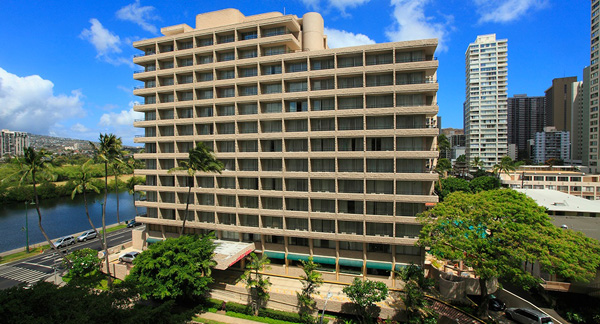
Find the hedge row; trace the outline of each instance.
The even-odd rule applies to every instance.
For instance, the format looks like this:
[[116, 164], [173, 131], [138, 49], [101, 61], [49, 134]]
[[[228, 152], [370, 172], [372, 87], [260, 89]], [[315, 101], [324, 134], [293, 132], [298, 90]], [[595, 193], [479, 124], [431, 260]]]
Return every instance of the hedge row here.
[[[214, 308], [220, 310], [226, 310], [224, 311], [250, 316], [248, 319], [252, 319], [253, 315], [253, 312], [250, 306], [237, 303], [233, 302], [225, 302], [225, 309], [223, 309], [223, 301], [216, 299], [209, 298], [206, 302], [206, 308]], [[264, 308], [261, 308], [258, 313], [258, 317], [263, 317], [281, 321], [296, 323], [304, 323], [299, 315], [300, 314], [289, 312], [276, 310]], [[324, 323], [328, 322], [325, 318]]]

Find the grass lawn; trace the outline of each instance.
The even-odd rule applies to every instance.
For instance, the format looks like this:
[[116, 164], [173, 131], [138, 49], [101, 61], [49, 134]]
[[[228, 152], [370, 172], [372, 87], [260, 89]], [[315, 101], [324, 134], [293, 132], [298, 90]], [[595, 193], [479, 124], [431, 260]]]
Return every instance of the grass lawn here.
[[43, 245], [43, 246], [35, 248], [31, 248], [30, 253], [24, 252], [26, 251], [19, 252], [1, 257], [0, 262], [0, 264], [6, 263], [23, 259], [34, 255], [39, 254], [46, 250], [50, 249], [50, 245]]

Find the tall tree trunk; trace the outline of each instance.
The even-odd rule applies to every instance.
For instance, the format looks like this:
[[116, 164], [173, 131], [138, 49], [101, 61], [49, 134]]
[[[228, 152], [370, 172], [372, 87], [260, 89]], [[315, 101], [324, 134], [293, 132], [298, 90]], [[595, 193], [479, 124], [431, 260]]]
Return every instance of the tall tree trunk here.
[[[103, 236], [106, 236], [106, 224], [105, 219], [106, 213], [106, 209], [108, 190], [108, 162], [105, 162], [105, 178], [104, 203], [102, 207], [102, 224]], [[109, 289], [112, 289], [112, 278], [110, 273], [110, 269], [107, 240], [103, 239], [105, 259], [107, 272], [107, 281]]]
[[117, 171], [116, 169], [114, 170], [115, 176], [115, 189], [117, 210], [117, 220], [118, 224], [120, 224], [119, 209], [119, 203], [118, 186], [118, 178]]
[[32, 171], [32, 176], [33, 190], [35, 201], [35, 205], [38, 216], [38, 224], [41, 232], [49, 244], [51, 248], [53, 248], [56, 253], [61, 256], [70, 269], [71, 265], [72, 267], [72, 263], [66, 258], [66, 254], [64, 255], [62, 254], [49, 238], [42, 225], [42, 219], [41, 212], [39, 206], [39, 199], [37, 193], [36, 183], [35, 176], [35, 170]]
[[[84, 184], [83, 187], [83, 195], [84, 203], [86, 214], [88, 221], [91, 226], [91, 227], [95, 232], [97, 237], [99, 237], [100, 236], [96, 228], [91, 219], [89, 212], [86, 194], [86, 188]], [[102, 242], [103, 242], [102, 238], [100, 238]]]
[[480, 318], [485, 319], [489, 318], [488, 317], [489, 295], [487, 287], [487, 280], [480, 277], [479, 280], [481, 296], [482, 300], [480, 304], [477, 312]]
[[192, 179], [187, 179], [189, 180], [188, 193], [186, 200], [186, 207], [184, 215], [184, 217], [181, 230], [179, 235], [183, 235], [185, 228], [185, 226], [188, 215], [190, 201], [190, 197], [192, 186], [193, 179], [192, 177], [188, 177]]

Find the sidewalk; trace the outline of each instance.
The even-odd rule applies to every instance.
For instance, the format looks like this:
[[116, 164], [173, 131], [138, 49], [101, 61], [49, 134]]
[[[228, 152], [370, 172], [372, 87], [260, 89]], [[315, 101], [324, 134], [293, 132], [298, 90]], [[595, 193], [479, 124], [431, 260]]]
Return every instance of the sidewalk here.
[[250, 320], [233, 317], [228, 316], [223, 314], [216, 313], [206, 312], [207, 313], [197, 314], [197, 316], [204, 319], [216, 321], [224, 323], [239, 324], [253, 324], [262, 323]]

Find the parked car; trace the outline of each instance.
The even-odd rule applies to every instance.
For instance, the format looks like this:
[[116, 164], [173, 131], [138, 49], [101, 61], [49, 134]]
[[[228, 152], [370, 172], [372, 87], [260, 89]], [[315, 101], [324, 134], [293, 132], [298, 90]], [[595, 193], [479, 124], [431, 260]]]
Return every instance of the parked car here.
[[502, 311], [506, 309], [506, 305], [503, 301], [499, 299], [494, 295], [490, 295], [489, 298], [490, 298], [489, 302], [488, 309], [494, 311]]
[[93, 239], [97, 237], [96, 231], [94, 230], [90, 230], [81, 234], [77, 239], [78, 242], [84, 242], [88, 240]]
[[130, 220], [127, 224], [127, 228], [132, 228], [137, 226], [142, 225], [142, 224], [138, 222], [134, 220]]
[[67, 236], [60, 238], [54, 242], [54, 244], [56, 247], [57, 248], [62, 248], [76, 243], [75, 238], [74, 240], [73, 236]]
[[554, 323], [551, 317], [544, 313], [533, 309], [525, 308], [508, 308], [505, 313], [507, 318], [515, 321], [519, 323], [527, 324], [531, 323], [542, 324], [552, 324]]
[[131, 252], [125, 253], [119, 256], [119, 261], [122, 262], [126, 262], [130, 263], [141, 253], [135, 251]]

